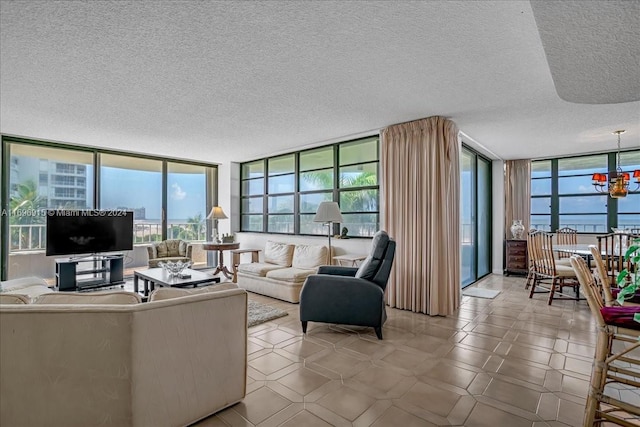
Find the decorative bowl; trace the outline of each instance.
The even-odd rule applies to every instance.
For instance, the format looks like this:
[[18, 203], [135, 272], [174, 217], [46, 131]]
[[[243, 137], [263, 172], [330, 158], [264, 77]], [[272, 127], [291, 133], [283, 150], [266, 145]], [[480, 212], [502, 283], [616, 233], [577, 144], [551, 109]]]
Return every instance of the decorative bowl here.
[[168, 273], [170, 277], [179, 276], [184, 270], [192, 265], [191, 261], [184, 262], [180, 261], [165, 261], [158, 264]]

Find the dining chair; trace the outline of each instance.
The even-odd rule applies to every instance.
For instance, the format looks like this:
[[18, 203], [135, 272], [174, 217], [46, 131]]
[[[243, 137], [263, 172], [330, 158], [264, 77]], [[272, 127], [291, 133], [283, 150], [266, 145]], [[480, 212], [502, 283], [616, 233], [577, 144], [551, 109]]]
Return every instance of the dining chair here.
[[[554, 258], [553, 239], [553, 235], [543, 232], [537, 234], [533, 233], [532, 239], [535, 255], [535, 270], [529, 297], [532, 298], [535, 293], [549, 293], [548, 305], [552, 304], [553, 299], [568, 299], [575, 300], [579, 299], [579, 285], [574, 271], [572, 267], [564, 265], [557, 265]], [[570, 287], [574, 290], [575, 296], [568, 295], [564, 293], [564, 287]], [[543, 290], [536, 290], [538, 288]]]
[[611, 285], [604, 261], [601, 255], [601, 253], [595, 245], [590, 245], [589, 247], [595, 266], [595, 278], [597, 279], [596, 283], [599, 284], [599, 291], [603, 297], [605, 306], [611, 306], [616, 305], [615, 299], [611, 290]]
[[528, 273], [526, 282], [525, 286], [525, 290], [529, 288], [535, 279], [535, 260], [537, 255], [534, 251], [534, 247], [535, 243], [533, 240], [541, 231], [530, 231], [527, 235], [527, 253], [529, 262], [528, 269]]
[[640, 365], [640, 324], [633, 319], [634, 315], [640, 312], [640, 307], [606, 307], [601, 297], [593, 275], [583, 258], [574, 254], [570, 261], [587, 301], [590, 310], [597, 324], [597, 336], [595, 352], [590, 379], [590, 387], [587, 397], [583, 426], [602, 425], [607, 422], [625, 426], [638, 425], [637, 421], [640, 416], [640, 408], [635, 404], [636, 400], [622, 401], [621, 396], [636, 395], [640, 389], [639, 373]]
[[608, 234], [596, 237], [598, 242], [598, 249], [604, 256], [602, 257], [607, 274], [608, 280], [611, 286], [615, 286], [617, 282], [616, 279], [619, 272], [626, 268], [632, 271], [632, 264], [630, 260], [625, 260], [624, 256], [626, 251], [634, 240], [640, 237], [631, 233], [610, 233]]
[[[569, 227], [564, 227], [556, 230], [556, 241], [558, 245], [577, 245], [577, 230]], [[572, 254], [568, 252], [558, 252], [554, 255], [556, 259], [556, 263], [564, 265], [571, 266], [570, 262], [570, 258]]]

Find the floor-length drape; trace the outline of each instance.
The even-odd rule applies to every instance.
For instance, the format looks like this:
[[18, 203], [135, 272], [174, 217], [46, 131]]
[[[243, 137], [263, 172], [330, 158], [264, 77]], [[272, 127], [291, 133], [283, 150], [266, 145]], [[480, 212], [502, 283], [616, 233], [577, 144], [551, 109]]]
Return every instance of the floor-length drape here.
[[431, 117], [426, 119], [390, 126], [382, 131], [381, 146], [381, 169], [382, 219], [383, 227], [396, 242], [397, 246], [394, 265], [387, 289], [387, 303], [393, 307], [434, 315], [448, 315], [458, 308], [460, 299], [460, 246], [459, 231], [460, 175], [458, 129], [454, 122], [441, 117]]
[[512, 238], [510, 228], [514, 220], [522, 220], [525, 232], [524, 238], [526, 238], [526, 233], [530, 228], [531, 185], [531, 160], [525, 159], [520, 160], [507, 160], [505, 163], [505, 235], [508, 240]]

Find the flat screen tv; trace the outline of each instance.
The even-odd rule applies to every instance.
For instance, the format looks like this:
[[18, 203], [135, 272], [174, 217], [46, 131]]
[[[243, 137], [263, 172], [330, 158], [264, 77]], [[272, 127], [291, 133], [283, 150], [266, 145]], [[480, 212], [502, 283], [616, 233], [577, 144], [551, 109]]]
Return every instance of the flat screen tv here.
[[116, 251], [133, 250], [133, 211], [117, 210], [48, 210], [47, 214], [46, 241], [46, 256], [54, 256], [84, 254], [91, 254]]

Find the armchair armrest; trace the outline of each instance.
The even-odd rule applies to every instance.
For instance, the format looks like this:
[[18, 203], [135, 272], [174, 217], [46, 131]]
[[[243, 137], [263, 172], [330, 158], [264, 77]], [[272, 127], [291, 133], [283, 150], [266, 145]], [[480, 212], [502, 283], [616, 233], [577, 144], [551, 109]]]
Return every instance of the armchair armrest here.
[[192, 256], [193, 246], [192, 244], [188, 244], [186, 250], [186, 257], [192, 260]]
[[232, 256], [232, 261], [233, 275], [232, 282], [237, 284], [237, 268], [240, 263], [240, 258], [241, 254], [246, 253], [251, 253], [251, 263], [255, 263], [259, 262], [259, 253], [262, 249], [239, 249], [235, 250], [231, 250]]
[[352, 267], [334, 266], [329, 265], [327, 266], [319, 266], [317, 274], [324, 274], [338, 276], [347, 276], [354, 277], [359, 268]]

